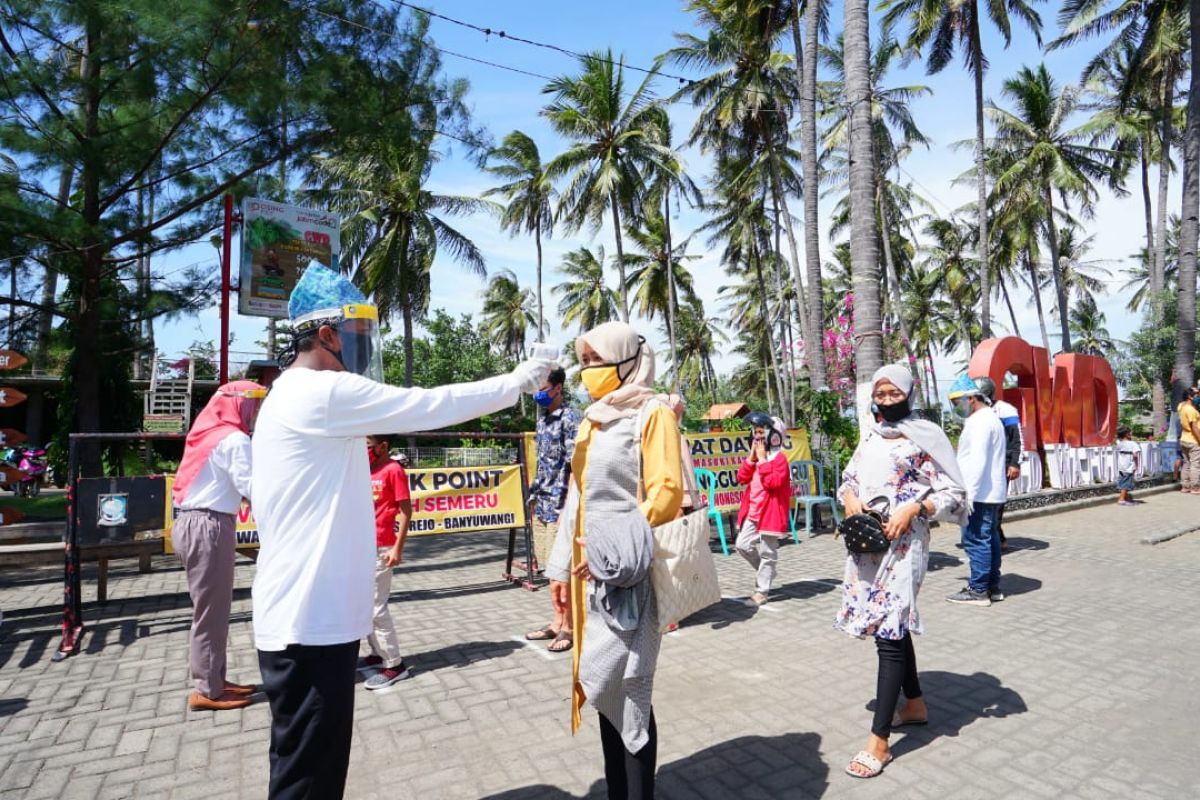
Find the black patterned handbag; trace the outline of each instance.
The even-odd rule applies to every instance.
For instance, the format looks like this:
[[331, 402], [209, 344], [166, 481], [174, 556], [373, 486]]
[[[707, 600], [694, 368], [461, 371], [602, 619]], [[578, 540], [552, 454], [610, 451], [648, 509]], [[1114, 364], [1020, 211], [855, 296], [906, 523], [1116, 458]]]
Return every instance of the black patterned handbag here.
[[[864, 506], [864, 510], [860, 513], [846, 517], [838, 526], [837, 533], [843, 536], [846, 549], [851, 553], [867, 554], [884, 552], [889, 548], [890, 542], [885, 535], [883, 527], [888, 520], [887, 508], [888, 504], [887, 498], [879, 497]], [[882, 507], [882, 511], [876, 510], [875, 506]]]

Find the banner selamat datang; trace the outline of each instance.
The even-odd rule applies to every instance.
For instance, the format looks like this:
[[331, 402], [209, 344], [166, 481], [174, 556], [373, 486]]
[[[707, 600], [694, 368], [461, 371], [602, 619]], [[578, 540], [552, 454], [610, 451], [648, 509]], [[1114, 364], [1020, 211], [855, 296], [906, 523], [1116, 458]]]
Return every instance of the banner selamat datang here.
[[[410, 525], [410, 535], [425, 535], [516, 528], [523, 527], [526, 523], [519, 465], [478, 467], [413, 469], [407, 471], [413, 508], [413, 519]], [[250, 507], [244, 501], [237, 518], [235, 532], [238, 548], [257, 547], [259, 543], [256, 524]], [[174, 476], [167, 476], [164, 533], [164, 552], [174, 553], [171, 538], [173, 523], [172, 491]]]
[[[739, 508], [745, 487], [740, 486], [737, 481], [737, 470], [748, 456], [750, 447], [750, 432], [687, 433], [684, 438], [690, 443], [693, 462], [696, 468], [709, 470], [715, 474], [717, 487], [714, 505], [722, 512]], [[790, 429], [784, 444], [784, 452], [789, 461], [812, 459], [807, 433], [804, 429]]]

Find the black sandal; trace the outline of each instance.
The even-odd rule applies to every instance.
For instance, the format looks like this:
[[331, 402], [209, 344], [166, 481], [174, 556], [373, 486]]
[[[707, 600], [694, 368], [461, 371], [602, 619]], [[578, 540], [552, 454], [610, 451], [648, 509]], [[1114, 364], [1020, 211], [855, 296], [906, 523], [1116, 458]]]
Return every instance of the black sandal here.
[[543, 641], [552, 640], [557, 637], [559, 632], [553, 629], [552, 625], [549, 624], [541, 629], [526, 634], [525, 639], [529, 641]]
[[[558, 633], [554, 639], [547, 647], [550, 652], [560, 653], [569, 651], [573, 646], [573, 637], [571, 632], [565, 628]], [[564, 642], [566, 646], [559, 646], [563, 644]]]

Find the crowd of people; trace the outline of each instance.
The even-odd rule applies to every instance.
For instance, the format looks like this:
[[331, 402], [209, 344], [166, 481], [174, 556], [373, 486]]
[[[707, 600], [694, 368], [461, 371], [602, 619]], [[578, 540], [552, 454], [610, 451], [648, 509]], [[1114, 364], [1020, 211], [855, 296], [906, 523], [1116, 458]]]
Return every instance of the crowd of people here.
[[[356, 671], [367, 669], [366, 690], [383, 689], [409, 676], [388, 604], [394, 568], [401, 563], [413, 507], [403, 465], [390, 457], [391, 435], [452, 425], [510, 406], [528, 392], [542, 410], [537, 425], [537, 467], [528, 498], [536, 562], [550, 582], [551, 621], [525, 638], [544, 641], [552, 652], [572, 651], [571, 730], [579, 730], [585, 703], [597, 713], [608, 794], [613, 798], [653, 798], [659, 732], [652, 698], [663, 624], [650, 574], [656, 550], [653, 529], [703, 505], [681, 429], [682, 398], [655, 392], [655, 352], [628, 323], [605, 323], [578, 337], [574, 345], [590, 404], [580, 413], [567, 402], [565, 370], [550, 361], [530, 359], [505, 376], [433, 389], [391, 387], [382, 382], [377, 314], [353, 285], [331, 270], [310, 266], [288, 302], [293, 337], [285, 369], [269, 390], [244, 380], [222, 386], [194, 423], [175, 485], [175, 545], [184, 563], [194, 608], [191, 643], [192, 709], [217, 711], [240, 708], [263, 696], [271, 706], [270, 798], [341, 798], [350, 754]], [[1022, 443], [1019, 415], [984, 377], [962, 376], [949, 395], [964, 424], [956, 451], [940, 427], [912, 409], [913, 376], [904, 365], [889, 365], [875, 373], [871, 391], [875, 424], [862, 437], [835, 492], [848, 517], [872, 510], [880, 516], [887, 547], [879, 552], [848, 552], [835, 627], [853, 637], [874, 639], [878, 662], [875, 709], [866, 745], [845, 768], [854, 778], [876, 777], [891, 760], [888, 739], [895, 728], [928, 722], [912, 638], [923, 631], [917, 600], [927, 570], [932, 520], [958, 525], [970, 566], [968, 584], [948, 601], [982, 607], [1001, 600], [1001, 521], [1009, 482], [1017, 475]], [[784, 422], [759, 411], [748, 416], [750, 450], [736, 474], [744, 490], [737, 518], [737, 551], [753, 569], [752, 607], [769, 602], [777, 571], [779, 540], [788, 533], [793, 493]], [[225, 651], [233, 580], [234, 518], [243, 497], [252, 501], [261, 545], [251, 596], [261, 685], [237, 685], [225, 679]], [[1122, 503], [1127, 502], [1139, 455], [1123, 429], [1119, 449]], [[1200, 450], [1200, 413], [1191, 405], [1184, 427], [1192, 437], [1185, 461]], [[1200, 492], [1200, 473], [1189, 472], [1184, 491]], [[364, 638], [370, 654], [358, 658]]]

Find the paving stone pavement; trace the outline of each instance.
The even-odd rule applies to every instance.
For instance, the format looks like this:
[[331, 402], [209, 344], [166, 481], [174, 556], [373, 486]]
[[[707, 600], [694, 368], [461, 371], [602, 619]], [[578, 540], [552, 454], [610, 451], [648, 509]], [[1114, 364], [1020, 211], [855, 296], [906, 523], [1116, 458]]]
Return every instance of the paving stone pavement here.
[[[878, 779], [861, 782], [843, 774], [844, 765], [867, 740], [875, 673], [874, 647], [832, 630], [844, 550], [828, 534], [781, 548], [779, 586], [770, 603], [756, 612], [736, 601], [753, 590], [753, 575], [741, 558], [717, 556], [725, 599], [664, 641], [654, 696], [660, 734], [659, 797], [686, 800], [736, 798], [1200, 798], [1200, 762], [1192, 746], [1200, 713], [1199, 641], [1187, 612], [1195, 598], [1200, 532], [1151, 547], [1139, 539], [1200, 514], [1200, 497], [1155, 495], [1136, 509], [1105, 506], [1011, 524], [1008, 531], [1016, 550], [1005, 558], [1003, 587], [1010, 599], [986, 609], [951, 606], [942, 598], [960, 586], [968, 570], [954, 530], [934, 530], [932, 567], [920, 599], [926, 631], [916, 644], [931, 725], [892, 737], [896, 759]], [[190, 712], [186, 707], [189, 603], [179, 562], [163, 557], [149, 575], [139, 575], [131, 562], [115, 562], [106, 607], [89, 604], [83, 653], [56, 665], [48, 660], [58, 641], [61, 587], [54, 570], [0, 570], [0, 798], [258, 798], [266, 795], [269, 712], [265, 704], [234, 712]], [[521, 634], [547, 621], [548, 593], [529, 593], [498, 581], [505, 535], [466, 534], [414, 540], [394, 583], [393, 612], [415, 676], [385, 691], [358, 691], [348, 798], [505, 799], [604, 797], [597, 724], [592, 714], [574, 739], [568, 729], [570, 658], [521, 641]], [[240, 561], [229, 652], [231, 680], [257, 681], [248, 592], [255, 566]]]

